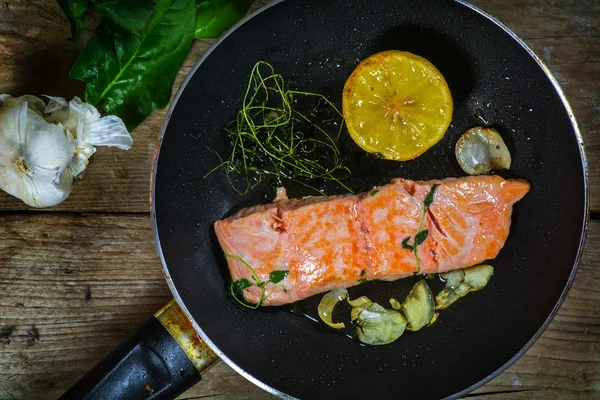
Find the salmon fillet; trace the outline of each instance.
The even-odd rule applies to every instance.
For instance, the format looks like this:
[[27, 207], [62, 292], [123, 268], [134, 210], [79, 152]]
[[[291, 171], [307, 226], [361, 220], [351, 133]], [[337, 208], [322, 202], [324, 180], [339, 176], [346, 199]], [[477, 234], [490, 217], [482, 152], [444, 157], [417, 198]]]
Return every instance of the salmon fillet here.
[[[261, 282], [267, 282], [272, 271], [287, 271], [286, 277], [279, 282], [266, 284], [262, 305], [279, 305], [294, 302], [335, 288], [356, 286], [365, 280], [396, 280], [418, 273], [425, 274], [438, 273], [474, 265], [496, 257], [508, 236], [513, 205], [527, 194], [531, 185], [523, 180], [506, 180], [498, 176], [475, 176], [440, 180], [418, 181], [395, 179], [389, 184], [359, 195], [288, 199], [284, 191], [279, 193], [274, 203], [247, 208], [228, 218], [215, 222], [214, 229], [226, 257], [233, 282], [244, 278], [254, 285], [257, 276]], [[261, 289], [255, 285], [243, 290], [244, 298], [248, 303], [256, 304], [260, 301]], [[415, 234], [426, 229], [428, 233], [426, 239], [413, 251], [402, 244], [414, 244]], [[434, 185], [438, 185], [434, 191], [433, 200], [425, 213], [424, 201]], [[248, 265], [255, 269], [255, 277]]]

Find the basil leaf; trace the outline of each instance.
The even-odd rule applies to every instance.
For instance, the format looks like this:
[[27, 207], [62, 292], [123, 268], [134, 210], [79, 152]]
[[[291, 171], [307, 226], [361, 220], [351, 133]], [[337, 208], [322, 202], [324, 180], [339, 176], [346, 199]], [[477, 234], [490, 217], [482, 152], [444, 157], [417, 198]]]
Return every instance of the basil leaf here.
[[428, 236], [428, 230], [424, 230], [419, 232], [415, 235], [414, 243], [414, 247], [418, 246], [424, 242]]
[[101, 107], [110, 114], [115, 114], [123, 120], [130, 131], [145, 119], [154, 109], [163, 108], [168, 104], [174, 79], [190, 48], [193, 37], [195, 14], [195, 4], [193, 0], [173, 0], [171, 6], [161, 18], [157, 19], [143, 36], [136, 36], [108, 19], [104, 19], [84, 49], [70, 72], [71, 77], [86, 82], [86, 102]]
[[86, 15], [90, 8], [89, 0], [57, 0], [57, 1], [71, 25], [71, 33], [72, 37], [68, 40], [75, 41], [85, 29], [85, 21]]
[[374, 190], [370, 192], [370, 196], [373, 196], [379, 192], [379, 190]]
[[412, 250], [410, 251], [414, 250], [414, 246], [409, 245], [408, 242], [410, 240], [410, 236], [406, 238], [402, 241], [402, 247], [405, 249]]
[[128, 31], [140, 36], [145, 34], [155, 25], [158, 20], [162, 18], [171, 5], [173, 0], [129, 0], [125, 1], [107, 2], [94, 1], [94, 6], [104, 15], [115, 23]]
[[429, 207], [432, 202], [433, 202], [434, 194], [439, 184], [434, 184], [430, 191], [426, 197], [424, 201], [424, 206], [425, 208]]
[[272, 271], [269, 276], [269, 281], [273, 283], [278, 283], [284, 279], [288, 276], [289, 272], [288, 270], [275, 270], [277, 271]]
[[243, 290], [247, 288], [252, 286], [251, 282], [247, 279], [243, 278], [235, 281], [232, 284], [232, 288], [235, 293], [240, 296], [243, 297]]
[[198, 0], [196, 11], [196, 19], [195, 38], [214, 38], [218, 37], [226, 30], [246, 15], [254, 0]]

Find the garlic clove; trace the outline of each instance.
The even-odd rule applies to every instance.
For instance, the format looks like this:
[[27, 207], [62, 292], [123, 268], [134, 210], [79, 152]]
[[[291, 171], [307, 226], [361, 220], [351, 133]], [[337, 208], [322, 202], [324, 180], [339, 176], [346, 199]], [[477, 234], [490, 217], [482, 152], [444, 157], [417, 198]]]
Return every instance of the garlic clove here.
[[35, 96], [31, 95], [25, 95], [15, 98], [9, 95], [5, 94], [0, 96], [0, 107], [5, 103], [12, 104], [19, 104], [23, 102], [26, 102], [29, 108], [37, 114], [43, 118], [45, 107], [44, 101], [39, 98]]
[[[101, 118], [101, 115], [95, 107], [83, 102], [77, 95], [72, 101], [68, 102], [63, 98], [44, 95], [50, 100], [45, 109], [47, 115], [46, 119], [50, 122], [59, 122], [67, 129], [71, 131], [80, 133], [82, 127]], [[82, 137], [78, 133], [78, 138]]]
[[74, 146], [67, 140], [62, 129], [55, 125], [47, 123], [40, 118], [32, 118], [28, 120], [30, 124], [27, 128], [28, 132], [25, 138], [24, 157], [32, 164], [48, 170], [60, 171], [64, 170], [74, 155]]
[[76, 178], [83, 172], [84, 172], [89, 162], [89, 158], [96, 152], [96, 147], [89, 145], [84, 145], [81, 147], [75, 147], [75, 155], [69, 164], [69, 168], [71, 172], [73, 177]]
[[72, 184], [73, 178], [69, 168], [65, 169], [61, 174], [54, 171], [36, 167], [30, 179], [23, 178], [24, 187], [26, 187], [26, 192], [22, 200], [32, 207], [48, 207], [56, 205], [64, 201], [69, 195], [72, 189]]
[[54, 113], [58, 111], [65, 112], [61, 115], [65, 117], [63, 118], [58, 118], [60, 115], [55, 115], [56, 120], [66, 119], [68, 116], [68, 103], [66, 99], [59, 97], [44, 95], [43, 96], [49, 99], [48, 103], [44, 109], [45, 114], [50, 114]]

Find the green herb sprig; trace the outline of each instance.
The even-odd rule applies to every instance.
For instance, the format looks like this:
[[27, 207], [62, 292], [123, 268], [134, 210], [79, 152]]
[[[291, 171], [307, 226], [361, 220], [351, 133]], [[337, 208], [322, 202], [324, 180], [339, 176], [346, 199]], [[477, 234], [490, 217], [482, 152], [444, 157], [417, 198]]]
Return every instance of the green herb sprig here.
[[[277, 284], [283, 280], [288, 276], [289, 272], [288, 270], [279, 270], [271, 271], [267, 281], [262, 281], [257, 273], [251, 265], [239, 256], [225, 253], [224, 256], [238, 260], [251, 271], [253, 283], [249, 279], [244, 278], [231, 282], [230, 287], [230, 292], [233, 298], [239, 303], [245, 307], [252, 309], [256, 309], [263, 304], [268, 297], [265, 287], [269, 283]], [[250, 305], [243, 301], [243, 289], [255, 286], [261, 290], [261, 294], [258, 302], [254, 305]], [[287, 293], [286, 288], [282, 289]]]
[[416, 258], [417, 268], [417, 273], [421, 272], [420, 271], [420, 260], [417, 254], [417, 247], [423, 243], [427, 238], [429, 233], [428, 229], [422, 230], [423, 224], [429, 207], [433, 201], [435, 192], [439, 184], [434, 184], [428, 194], [424, 200], [423, 214], [419, 225], [418, 232], [415, 236], [412, 245], [408, 243], [411, 238], [410, 236], [405, 238], [402, 242], [403, 248], [413, 251]]
[[[266, 61], [258, 61], [252, 69], [241, 107], [235, 120], [226, 126], [226, 131], [231, 140], [232, 150], [230, 156], [206, 174], [205, 178], [220, 168], [225, 168], [229, 180], [236, 191], [243, 195], [260, 183], [265, 177], [274, 177], [279, 185], [285, 179], [294, 181], [312, 189], [323, 195], [325, 194], [314, 186], [315, 181], [335, 181], [347, 191], [352, 191], [340, 181], [350, 176], [350, 170], [342, 164], [341, 155], [338, 145], [344, 122], [341, 112], [327, 97], [321, 94], [287, 89], [283, 78], [280, 74], [276, 74], [273, 66]], [[241, 178], [243, 185], [234, 184], [233, 177]], [[301, 111], [308, 107], [308, 112]]]

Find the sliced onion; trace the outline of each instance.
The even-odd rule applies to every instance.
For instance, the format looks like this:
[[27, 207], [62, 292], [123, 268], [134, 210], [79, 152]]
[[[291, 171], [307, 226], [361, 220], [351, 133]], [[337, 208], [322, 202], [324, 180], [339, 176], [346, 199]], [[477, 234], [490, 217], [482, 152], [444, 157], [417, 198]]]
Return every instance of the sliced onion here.
[[487, 173], [493, 169], [509, 169], [511, 164], [511, 156], [501, 136], [494, 128], [475, 127], [465, 132], [459, 139], [456, 145], [455, 154], [460, 167], [467, 173], [471, 175], [475, 175]]
[[338, 288], [324, 295], [319, 304], [318, 305], [318, 313], [322, 321], [326, 323], [329, 326], [335, 329], [341, 329], [345, 327], [345, 325], [343, 322], [335, 323], [332, 321], [332, 317], [333, 311], [337, 303], [347, 298], [348, 294], [347, 290], [343, 288]]

